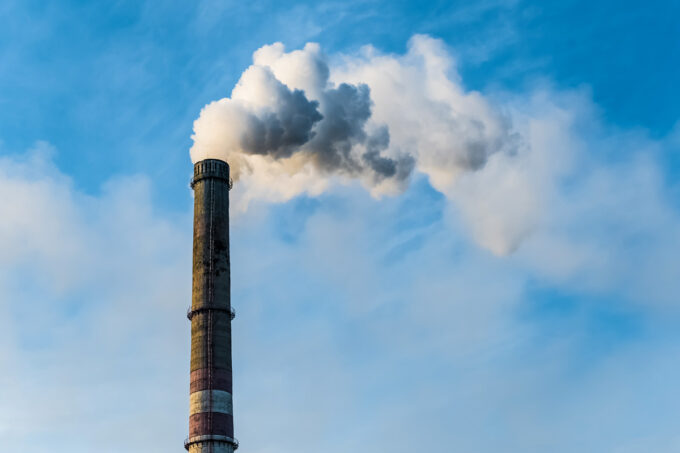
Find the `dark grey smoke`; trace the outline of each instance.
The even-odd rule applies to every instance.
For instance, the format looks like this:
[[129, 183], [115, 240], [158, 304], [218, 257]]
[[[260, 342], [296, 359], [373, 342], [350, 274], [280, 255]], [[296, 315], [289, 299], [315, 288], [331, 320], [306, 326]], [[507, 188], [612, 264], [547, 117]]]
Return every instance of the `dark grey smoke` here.
[[340, 170], [350, 174], [358, 173], [361, 169], [360, 163], [356, 162], [350, 154], [352, 147], [365, 141], [366, 135], [364, 128], [366, 121], [371, 117], [371, 108], [370, 91], [367, 85], [360, 85], [356, 86], [343, 83], [336, 88], [326, 90], [323, 94], [323, 111], [324, 119], [316, 128], [316, 135], [307, 148], [315, 154], [316, 162], [321, 169], [330, 172]]
[[276, 158], [290, 157], [301, 146], [314, 137], [313, 126], [323, 118], [318, 109], [318, 102], [308, 100], [303, 92], [299, 90], [290, 91], [285, 85], [279, 83], [279, 100], [277, 108], [274, 112], [269, 112], [259, 117], [251, 113], [248, 118], [250, 125], [241, 137], [241, 145], [244, 151], [251, 154], [268, 154]]
[[[250, 127], [245, 130], [241, 142], [243, 151], [252, 154], [269, 155], [277, 159], [289, 157], [296, 152], [306, 153], [318, 168], [327, 173], [342, 173], [355, 176], [371, 171], [375, 183], [387, 178], [407, 179], [414, 166], [414, 159], [410, 156], [397, 160], [381, 155], [389, 147], [389, 131], [385, 126], [370, 135], [365, 131], [366, 124], [370, 117], [372, 104], [369, 87], [365, 84], [355, 85], [345, 83], [323, 91], [321, 102], [309, 100], [301, 90], [292, 91], [279, 82], [277, 87], [279, 102], [274, 111], [258, 116], [254, 114], [249, 115]], [[367, 150], [359, 157], [351, 151], [359, 144]], [[325, 64], [321, 70], [327, 74], [328, 70]]]
[[388, 148], [390, 140], [388, 127], [384, 126], [379, 128], [370, 136], [366, 139], [366, 152], [361, 156], [366, 165], [372, 169], [377, 183], [384, 178], [393, 178], [402, 181], [408, 178], [415, 166], [415, 159], [410, 155], [403, 156], [396, 160], [382, 156], [380, 152]]

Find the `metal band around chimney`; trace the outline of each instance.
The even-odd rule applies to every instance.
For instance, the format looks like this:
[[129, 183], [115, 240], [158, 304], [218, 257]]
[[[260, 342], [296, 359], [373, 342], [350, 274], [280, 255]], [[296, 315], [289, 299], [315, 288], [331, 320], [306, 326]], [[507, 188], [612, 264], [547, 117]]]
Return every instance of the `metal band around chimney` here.
[[229, 313], [232, 321], [236, 316], [235, 309], [231, 308], [212, 306], [204, 306], [193, 309], [189, 308], [187, 311], [187, 317], [190, 321], [196, 314], [210, 310], [223, 312], [225, 313]]
[[[185, 449], [190, 450], [191, 447], [197, 444], [205, 443], [207, 442], [215, 444], [226, 444], [225, 446], [230, 447], [232, 451], [237, 449], [239, 445], [238, 441], [234, 438], [229, 436], [215, 435], [201, 435], [199, 436], [192, 436], [185, 439], [184, 443]], [[220, 453], [219, 447], [214, 449], [214, 453]], [[221, 450], [224, 451], [230, 451], [228, 450]]]

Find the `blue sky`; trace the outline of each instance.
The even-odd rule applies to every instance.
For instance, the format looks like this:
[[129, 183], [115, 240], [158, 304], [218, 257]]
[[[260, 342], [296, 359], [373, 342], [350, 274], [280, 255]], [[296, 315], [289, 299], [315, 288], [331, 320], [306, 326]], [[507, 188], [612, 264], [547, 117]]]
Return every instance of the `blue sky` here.
[[[536, 157], [517, 173], [546, 196], [532, 228], [512, 254], [494, 255], [478, 205], [495, 202], [484, 187], [502, 187], [503, 169], [469, 174], [449, 193], [419, 170], [401, 195], [374, 198], [357, 183], [334, 183], [318, 196], [302, 194], [280, 203], [256, 199], [232, 224], [233, 303], [239, 315], [234, 324], [236, 434], [245, 450], [256, 452], [318, 451], [541, 452], [672, 452], [680, 450], [677, 422], [680, 338], [678, 334], [680, 285], [680, 175], [678, 109], [680, 98], [680, 5], [671, 1], [534, 2], [515, 0], [468, 2], [349, 1], [341, 2], [93, 2], [5, 1], [0, 8], [0, 237], [0, 369], [0, 437], [5, 448], [26, 452], [181, 451], [188, 424], [188, 323], [183, 315], [190, 299], [192, 197], [188, 187], [192, 125], [205, 103], [228, 96], [257, 49], [280, 40], [290, 50], [319, 42], [334, 71], [371, 44], [380, 54], [397, 59], [411, 51], [414, 34], [437, 40], [455, 65], [447, 76], [467, 92], [476, 91], [495, 109], [506, 114]], [[509, 220], [526, 215], [512, 203], [502, 203]]]

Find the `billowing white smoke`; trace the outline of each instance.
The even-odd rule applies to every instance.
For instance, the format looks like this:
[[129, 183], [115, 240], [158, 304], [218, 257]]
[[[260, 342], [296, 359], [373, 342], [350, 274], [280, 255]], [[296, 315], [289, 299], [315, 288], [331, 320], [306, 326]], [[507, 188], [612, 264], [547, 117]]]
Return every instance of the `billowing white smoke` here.
[[[500, 254], [511, 252], [531, 227], [533, 201], [531, 191], [516, 170], [505, 171], [521, 148], [518, 135], [512, 131], [509, 119], [497, 111], [481, 94], [464, 90], [455, 71], [453, 60], [442, 42], [426, 36], [414, 36], [405, 55], [385, 55], [368, 46], [359, 55], [338, 57], [332, 66], [317, 44], [308, 44], [301, 50], [286, 52], [281, 43], [262, 47], [253, 54], [253, 64], [243, 74], [229, 97], [207, 104], [195, 122], [191, 157], [194, 162], [207, 158], [218, 158], [230, 162], [234, 179], [242, 180], [236, 187], [236, 202], [243, 207], [254, 198], [284, 201], [302, 193], [316, 195], [327, 189], [334, 181], [357, 179], [375, 196], [398, 193], [405, 189], [414, 171], [428, 176], [432, 185], [456, 203], [467, 220], [474, 235], [481, 244]], [[508, 211], [507, 197], [520, 198], [519, 209]], [[476, 175], [468, 182], [465, 175]]]
[[[369, 87], [365, 84], [329, 83], [330, 70], [317, 44], [307, 44], [303, 50], [285, 53], [282, 43], [260, 48], [254, 55], [254, 64], [243, 73], [231, 96], [208, 104], [194, 124], [194, 145], [191, 152], [193, 162], [210, 157], [225, 159], [232, 165], [234, 179], [253, 174], [280, 172], [289, 176], [299, 173], [308, 173], [322, 179], [334, 174], [359, 178], [370, 188], [393, 184], [393, 188], [402, 187], [413, 169], [413, 159], [407, 155], [385, 155], [389, 142], [388, 127], [369, 124], [372, 106]], [[299, 191], [312, 190], [318, 183], [306, 181], [290, 194], [282, 194], [287, 198]], [[259, 168], [272, 165], [276, 168], [267, 170]]]

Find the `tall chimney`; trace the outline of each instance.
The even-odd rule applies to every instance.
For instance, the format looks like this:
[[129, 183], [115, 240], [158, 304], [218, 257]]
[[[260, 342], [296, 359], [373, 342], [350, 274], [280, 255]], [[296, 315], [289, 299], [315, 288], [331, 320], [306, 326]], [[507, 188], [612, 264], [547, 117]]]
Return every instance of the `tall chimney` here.
[[222, 160], [206, 159], [195, 164], [191, 186], [194, 191], [193, 281], [191, 307], [187, 315], [191, 322], [190, 406], [189, 437], [185, 440], [185, 448], [191, 453], [233, 453], [238, 447], [233, 431], [231, 328], [231, 322], [234, 317], [230, 301], [229, 211], [229, 191], [231, 187], [228, 164]]

